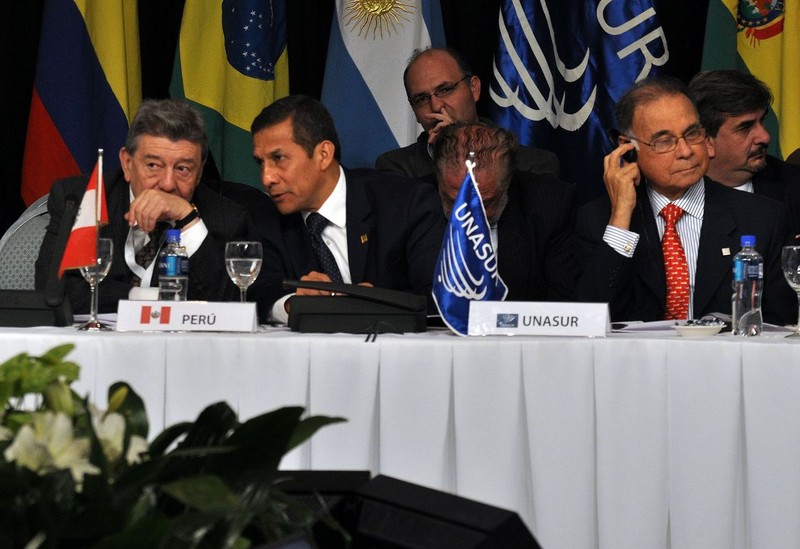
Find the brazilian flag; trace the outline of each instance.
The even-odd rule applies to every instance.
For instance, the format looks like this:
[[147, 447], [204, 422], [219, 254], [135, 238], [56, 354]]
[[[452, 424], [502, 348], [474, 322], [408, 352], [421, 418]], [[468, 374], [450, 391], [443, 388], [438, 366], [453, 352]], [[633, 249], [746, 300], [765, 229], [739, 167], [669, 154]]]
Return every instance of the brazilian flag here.
[[254, 117], [266, 106], [281, 97], [288, 95], [289, 85], [286, 45], [286, 9], [283, 0], [267, 2], [260, 0], [186, 0], [170, 90], [172, 96], [186, 99], [202, 113], [208, 129], [210, 150], [223, 179], [260, 187], [259, 173], [252, 156], [252, 141], [249, 130]]
[[797, 80], [800, 67], [800, 4], [794, 1], [774, 0], [710, 0], [702, 62], [703, 69], [737, 69], [751, 73], [769, 86], [775, 99], [766, 123], [771, 135], [770, 153], [784, 158], [800, 146], [800, 85]]

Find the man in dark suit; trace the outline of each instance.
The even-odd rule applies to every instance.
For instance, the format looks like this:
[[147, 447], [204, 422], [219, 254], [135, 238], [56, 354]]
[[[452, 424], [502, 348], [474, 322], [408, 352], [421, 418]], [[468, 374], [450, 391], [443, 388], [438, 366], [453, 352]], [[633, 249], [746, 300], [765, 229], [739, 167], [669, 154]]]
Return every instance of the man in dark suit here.
[[[207, 156], [207, 138], [200, 114], [184, 102], [176, 100], [148, 100], [142, 104], [131, 124], [125, 145], [119, 153], [123, 171], [106, 176], [104, 183], [109, 223], [100, 229], [100, 237], [111, 238], [114, 244], [114, 254], [110, 273], [99, 285], [99, 312], [115, 312], [119, 299], [126, 299], [133, 286], [158, 286], [156, 260], [140, 266], [136, 261], [137, 252], [145, 248], [153, 237], [163, 243], [163, 235], [156, 236], [157, 222], [160, 228], [170, 225], [181, 229], [181, 244], [187, 248], [190, 265], [188, 299], [193, 300], [233, 300], [239, 294], [225, 270], [224, 248], [227, 241], [247, 239], [247, 219], [243, 208], [198, 184]], [[58, 181], [52, 187], [48, 201], [50, 220], [36, 264], [36, 286], [43, 289], [51, 263], [53, 249], [67, 198], [74, 197], [79, 204], [89, 178], [81, 176]], [[63, 276], [68, 297], [75, 312], [89, 312], [89, 287], [78, 271], [69, 271]]]
[[[669, 294], [662, 240], [668, 224], [662, 216], [671, 204], [684, 211], [675, 225], [684, 252], [689, 281], [688, 303], [683, 303], [685, 314], [694, 319], [713, 312], [731, 313], [732, 256], [740, 249], [740, 235], [756, 235], [756, 246], [765, 261], [762, 309], [765, 321], [784, 325], [796, 320], [795, 298], [783, 278], [780, 263], [781, 249], [787, 238], [784, 211], [780, 204], [765, 197], [743, 193], [724, 187], [704, 177], [708, 166], [708, 144], [696, 110], [685, 87], [677, 80], [650, 78], [638, 82], [621, 98], [616, 107], [616, 117], [621, 130], [620, 145], [605, 158], [604, 179], [609, 196], [587, 204], [578, 213], [578, 258], [585, 263], [576, 293], [579, 300], [609, 303], [613, 320], [652, 320], [682, 317], [670, 315], [667, 305]], [[624, 160], [622, 156], [635, 149], [637, 159]]]
[[[283, 279], [361, 283], [430, 296], [435, 263], [441, 244], [445, 224], [436, 194], [431, 186], [395, 175], [368, 170], [346, 170], [341, 167], [339, 140], [330, 114], [318, 101], [302, 96], [290, 96], [278, 100], [264, 109], [253, 122], [254, 157], [260, 165], [262, 183], [273, 204], [254, 217], [254, 230], [262, 240], [264, 249], [263, 268], [250, 293], [258, 302], [260, 318], [286, 322], [291, 292], [282, 288]], [[327, 295], [316, 290], [298, 289], [300, 295]]]
[[786, 163], [778, 158], [767, 154], [767, 147], [772, 139], [764, 123], [774, 98], [770, 89], [753, 75], [735, 70], [700, 71], [688, 84], [698, 109], [701, 122], [706, 129], [711, 147], [708, 176], [721, 184], [741, 190], [764, 195], [784, 203], [788, 210], [791, 233], [797, 242], [800, 237], [800, 166]]
[[[402, 76], [408, 99], [418, 121], [424, 129], [415, 143], [383, 154], [376, 160], [376, 168], [399, 173], [437, 185], [433, 157], [433, 147], [442, 129], [457, 121], [470, 122], [478, 120], [476, 102], [480, 96], [481, 83], [458, 53], [451, 49], [432, 48], [416, 52], [409, 62]], [[550, 151], [519, 146], [515, 158], [515, 170], [559, 176], [559, 165], [557, 157]]]
[[573, 186], [549, 175], [537, 175], [513, 169], [513, 159], [518, 145], [515, 137], [511, 132], [480, 122], [457, 122], [442, 129], [435, 146], [434, 155], [439, 191], [445, 215], [449, 216], [466, 173], [465, 161], [472, 152], [476, 163], [474, 173], [490, 226], [498, 260], [498, 270], [509, 291], [506, 299], [510, 301], [567, 301], [573, 298], [578, 268], [574, 257], [575, 193]]

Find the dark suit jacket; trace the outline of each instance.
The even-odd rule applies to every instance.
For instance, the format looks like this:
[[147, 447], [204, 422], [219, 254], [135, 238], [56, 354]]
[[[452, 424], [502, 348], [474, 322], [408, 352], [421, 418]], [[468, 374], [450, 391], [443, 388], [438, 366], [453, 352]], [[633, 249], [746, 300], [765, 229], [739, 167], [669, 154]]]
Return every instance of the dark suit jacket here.
[[755, 174], [752, 181], [755, 193], [767, 196], [784, 204], [787, 210], [789, 227], [794, 244], [800, 244], [800, 166], [785, 162], [773, 156], [767, 156], [766, 167], [761, 171]]
[[[244, 210], [229, 200], [219, 196], [203, 185], [198, 185], [193, 196], [193, 200], [209, 233], [198, 250], [190, 257], [190, 267], [188, 299], [219, 301], [236, 299], [239, 291], [233, 284], [227, 274], [224, 262], [224, 249], [227, 241], [247, 239], [247, 222]], [[112, 238], [114, 245], [114, 254], [110, 273], [98, 286], [99, 312], [116, 312], [118, 300], [127, 298], [130, 289], [132, 273], [125, 262], [124, 249], [129, 229], [123, 216], [129, 209], [129, 186], [120, 171], [106, 176], [104, 185], [110, 224], [100, 229], [100, 237]], [[88, 179], [85, 175], [61, 180], [53, 184], [48, 199], [49, 223], [36, 264], [36, 287], [40, 289], [44, 287], [67, 196], [74, 195], [79, 203], [85, 191]], [[88, 312], [90, 296], [88, 285], [77, 270], [71, 270], [64, 273], [64, 283], [73, 311], [79, 313]], [[157, 286], [158, 274], [156, 268], [150, 285]]]
[[[408, 180], [396, 174], [382, 173], [370, 169], [345, 170], [347, 191], [346, 206], [348, 258], [352, 283], [369, 282], [375, 286], [430, 296], [435, 265], [441, 245], [445, 224], [439, 199], [433, 188], [420, 182]], [[300, 213], [283, 216], [271, 202], [255, 220], [253, 231], [263, 243], [264, 259], [261, 273], [248, 294], [258, 302], [260, 318], [266, 319], [275, 301], [292, 291], [281, 288], [283, 279], [297, 279], [313, 270], [320, 271], [311, 247], [309, 234]]]
[[550, 176], [538, 175], [517, 171], [514, 176], [509, 187], [508, 202], [498, 222], [498, 266], [501, 277], [509, 289], [507, 301], [566, 301], [573, 299], [575, 285], [577, 281], [578, 267], [574, 254], [575, 238], [575, 190], [572, 185]]
[[[390, 171], [403, 174], [408, 177], [425, 181], [437, 187], [434, 163], [428, 152], [427, 144], [428, 136], [427, 132], [422, 132], [415, 143], [402, 148], [389, 151], [379, 156], [376, 162], [376, 169], [383, 171]], [[541, 174], [547, 174], [559, 178], [559, 161], [555, 154], [550, 151], [523, 146], [518, 146], [516, 154], [514, 168], [519, 171]]]
[[[768, 198], [727, 188], [706, 178], [704, 215], [699, 244], [693, 305], [696, 319], [714, 312], [731, 313], [733, 255], [739, 251], [741, 234], [756, 235], [756, 247], [765, 259], [764, 287], [762, 309], [765, 322], [780, 324], [793, 323], [797, 318], [796, 298], [783, 278], [781, 266], [781, 251], [788, 238], [784, 209], [780, 204]], [[637, 205], [633, 214], [630, 230], [639, 234], [640, 238], [633, 257], [629, 259], [614, 250], [601, 239], [610, 216], [610, 200], [606, 197], [588, 203], [579, 210], [577, 232], [578, 243], [577, 258], [584, 263], [576, 292], [578, 301], [609, 302], [612, 320], [637, 320], [650, 321], [663, 319], [665, 311], [666, 287], [662, 249], [654, 216], [644, 185], [640, 185]]]

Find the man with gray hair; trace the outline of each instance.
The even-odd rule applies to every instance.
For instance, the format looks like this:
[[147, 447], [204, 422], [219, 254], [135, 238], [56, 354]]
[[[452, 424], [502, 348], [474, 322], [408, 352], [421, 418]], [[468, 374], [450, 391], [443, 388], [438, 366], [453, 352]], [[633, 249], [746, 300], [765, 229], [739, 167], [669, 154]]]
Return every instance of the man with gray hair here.
[[[124, 147], [119, 152], [121, 171], [104, 175], [104, 188], [110, 224], [100, 228], [100, 237], [113, 239], [114, 247], [111, 271], [99, 286], [99, 312], [116, 312], [118, 299], [126, 299], [132, 286], [158, 286], [158, 275], [154, 260], [165, 237], [165, 230], [170, 227], [181, 229], [181, 242], [189, 254], [190, 272], [188, 300], [234, 300], [239, 293], [227, 275], [224, 262], [224, 248], [227, 241], [245, 239], [247, 235], [247, 218], [244, 210], [232, 201], [216, 195], [207, 187], [198, 185], [208, 153], [207, 134], [200, 114], [182, 100], [145, 100], [132, 121]], [[49, 223], [36, 264], [36, 287], [44, 287], [67, 198], [79, 203], [88, 183], [88, 176], [77, 176], [54, 182], [48, 198]], [[63, 275], [66, 291], [74, 313], [88, 313], [90, 296], [88, 285], [77, 271], [69, 271]]]
[[772, 138], [764, 124], [774, 97], [767, 85], [749, 73], [733, 70], [712, 70], [698, 73], [688, 84], [698, 109], [700, 119], [708, 134], [710, 158], [708, 176], [721, 184], [741, 190], [767, 196], [785, 204], [788, 209], [790, 228], [796, 242], [800, 236], [800, 166], [787, 163], [766, 153]]
[[498, 271], [509, 290], [507, 301], [566, 301], [572, 299], [577, 275], [577, 265], [574, 257], [575, 193], [573, 186], [550, 175], [536, 174], [514, 169], [514, 159], [518, 146], [516, 137], [510, 132], [485, 122], [455, 122], [442, 129], [434, 146], [434, 159], [440, 195], [445, 216], [449, 216], [466, 173], [465, 161], [472, 152], [477, 166], [473, 170], [490, 227], [492, 240], [498, 259]]
[[604, 182], [609, 195], [584, 205], [578, 213], [577, 256], [585, 265], [576, 290], [578, 300], [608, 303], [612, 320], [675, 320], [700, 318], [711, 313], [731, 313], [732, 257], [740, 248], [741, 235], [755, 235], [757, 249], [764, 258], [764, 293], [762, 307], [765, 322], [788, 324], [797, 320], [794, 298], [781, 273], [781, 248], [789, 238], [783, 206], [767, 197], [738, 192], [717, 183], [707, 177], [710, 144], [686, 85], [675, 79], [650, 77], [635, 83], [618, 101], [614, 111], [620, 131], [617, 147], [604, 158]]

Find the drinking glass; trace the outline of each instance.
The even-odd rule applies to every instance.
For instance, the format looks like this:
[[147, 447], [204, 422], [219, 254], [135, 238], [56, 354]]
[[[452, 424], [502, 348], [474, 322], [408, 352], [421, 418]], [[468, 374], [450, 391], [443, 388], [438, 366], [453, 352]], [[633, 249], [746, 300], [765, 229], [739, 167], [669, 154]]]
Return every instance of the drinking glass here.
[[91, 295], [90, 308], [90, 316], [88, 321], [78, 327], [78, 330], [103, 331], [111, 330], [110, 327], [100, 322], [97, 317], [98, 306], [97, 287], [100, 282], [105, 278], [109, 271], [111, 266], [113, 254], [113, 243], [111, 239], [107, 238], [99, 238], [97, 241], [97, 251], [96, 264], [88, 267], [81, 267], [80, 271], [85, 280], [89, 283]]
[[[783, 273], [786, 280], [798, 296], [798, 308], [800, 311], [800, 246], [785, 246], [782, 251], [782, 263]], [[800, 319], [799, 317], [796, 331], [786, 337], [796, 338], [800, 338]]]
[[260, 242], [246, 241], [237, 241], [226, 243], [225, 256], [226, 268], [229, 275], [234, 284], [239, 287], [241, 302], [245, 303], [247, 289], [255, 280], [260, 273], [262, 262], [262, 246]]

